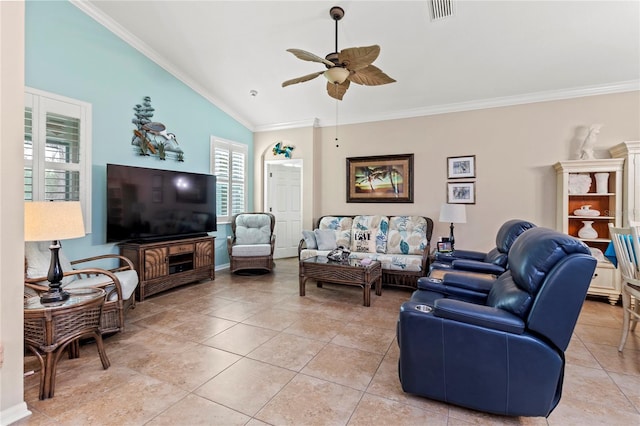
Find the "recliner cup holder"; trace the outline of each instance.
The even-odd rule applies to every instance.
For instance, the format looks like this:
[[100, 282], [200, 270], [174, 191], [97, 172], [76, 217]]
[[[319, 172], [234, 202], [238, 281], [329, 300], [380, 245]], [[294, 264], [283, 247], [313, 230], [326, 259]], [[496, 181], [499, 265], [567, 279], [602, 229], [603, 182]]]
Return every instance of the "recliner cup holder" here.
[[415, 309], [422, 312], [432, 312], [433, 310], [434, 309], [430, 306], [422, 304], [420, 304], [415, 306]]

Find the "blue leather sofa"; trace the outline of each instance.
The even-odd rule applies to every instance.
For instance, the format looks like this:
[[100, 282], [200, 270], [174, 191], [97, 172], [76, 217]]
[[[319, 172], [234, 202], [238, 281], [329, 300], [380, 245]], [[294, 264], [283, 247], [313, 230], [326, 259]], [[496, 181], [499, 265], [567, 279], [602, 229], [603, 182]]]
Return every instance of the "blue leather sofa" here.
[[508, 253], [511, 247], [518, 237], [520, 235], [527, 230], [536, 227], [536, 225], [524, 220], [514, 219], [506, 222], [500, 227], [496, 236], [496, 247], [488, 252], [483, 252], [467, 250], [454, 250], [453, 252], [443, 253], [436, 252], [434, 262], [431, 263], [430, 270], [437, 269], [456, 270], [460, 270], [494, 274], [498, 275], [504, 272], [507, 266]]
[[547, 228], [537, 227], [522, 234], [511, 247], [508, 262], [509, 269], [495, 280], [486, 298], [471, 302], [431, 290], [416, 290], [409, 301], [402, 305], [398, 319], [397, 336], [400, 350], [399, 377], [404, 391], [468, 408], [502, 415], [523, 416], [548, 416], [560, 401], [565, 363], [564, 353], [568, 345], [596, 265], [587, 246], [575, 238]]

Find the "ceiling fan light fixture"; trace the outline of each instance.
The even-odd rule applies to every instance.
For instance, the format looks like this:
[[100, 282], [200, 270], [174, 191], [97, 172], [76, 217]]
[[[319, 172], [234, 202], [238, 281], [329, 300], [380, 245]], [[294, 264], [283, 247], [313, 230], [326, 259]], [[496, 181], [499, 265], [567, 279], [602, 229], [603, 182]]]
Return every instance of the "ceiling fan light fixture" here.
[[338, 66], [327, 69], [324, 73], [325, 78], [330, 82], [336, 84], [342, 84], [346, 80], [350, 73], [347, 69]]

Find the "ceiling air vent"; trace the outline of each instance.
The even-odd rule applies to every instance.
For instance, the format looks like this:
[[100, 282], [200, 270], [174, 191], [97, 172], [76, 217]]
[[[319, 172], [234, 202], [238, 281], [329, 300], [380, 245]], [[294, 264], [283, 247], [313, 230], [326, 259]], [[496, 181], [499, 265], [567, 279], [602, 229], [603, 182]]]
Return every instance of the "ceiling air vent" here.
[[454, 0], [429, 0], [429, 7], [431, 16], [431, 20], [438, 20], [452, 16], [454, 13]]

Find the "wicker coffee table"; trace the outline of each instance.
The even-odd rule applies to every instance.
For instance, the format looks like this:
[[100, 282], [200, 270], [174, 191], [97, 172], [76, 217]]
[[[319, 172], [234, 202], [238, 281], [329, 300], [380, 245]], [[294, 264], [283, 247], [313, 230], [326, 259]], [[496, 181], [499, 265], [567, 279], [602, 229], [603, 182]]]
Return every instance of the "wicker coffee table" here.
[[323, 256], [316, 256], [299, 262], [299, 276], [300, 296], [305, 296], [305, 284], [308, 278], [312, 278], [316, 280], [318, 287], [322, 287], [322, 283], [325, 282], [363, 287], [363, 305], [369, 307], [370, 305], [370, 291], [373, 283], [376, 295], [381, 296], [382, 276], [382, 268], [380, 262], [374, 261], [367, 265], [362, 265], [358, 259], [349, 259], [343, 262], [332, 261]]

